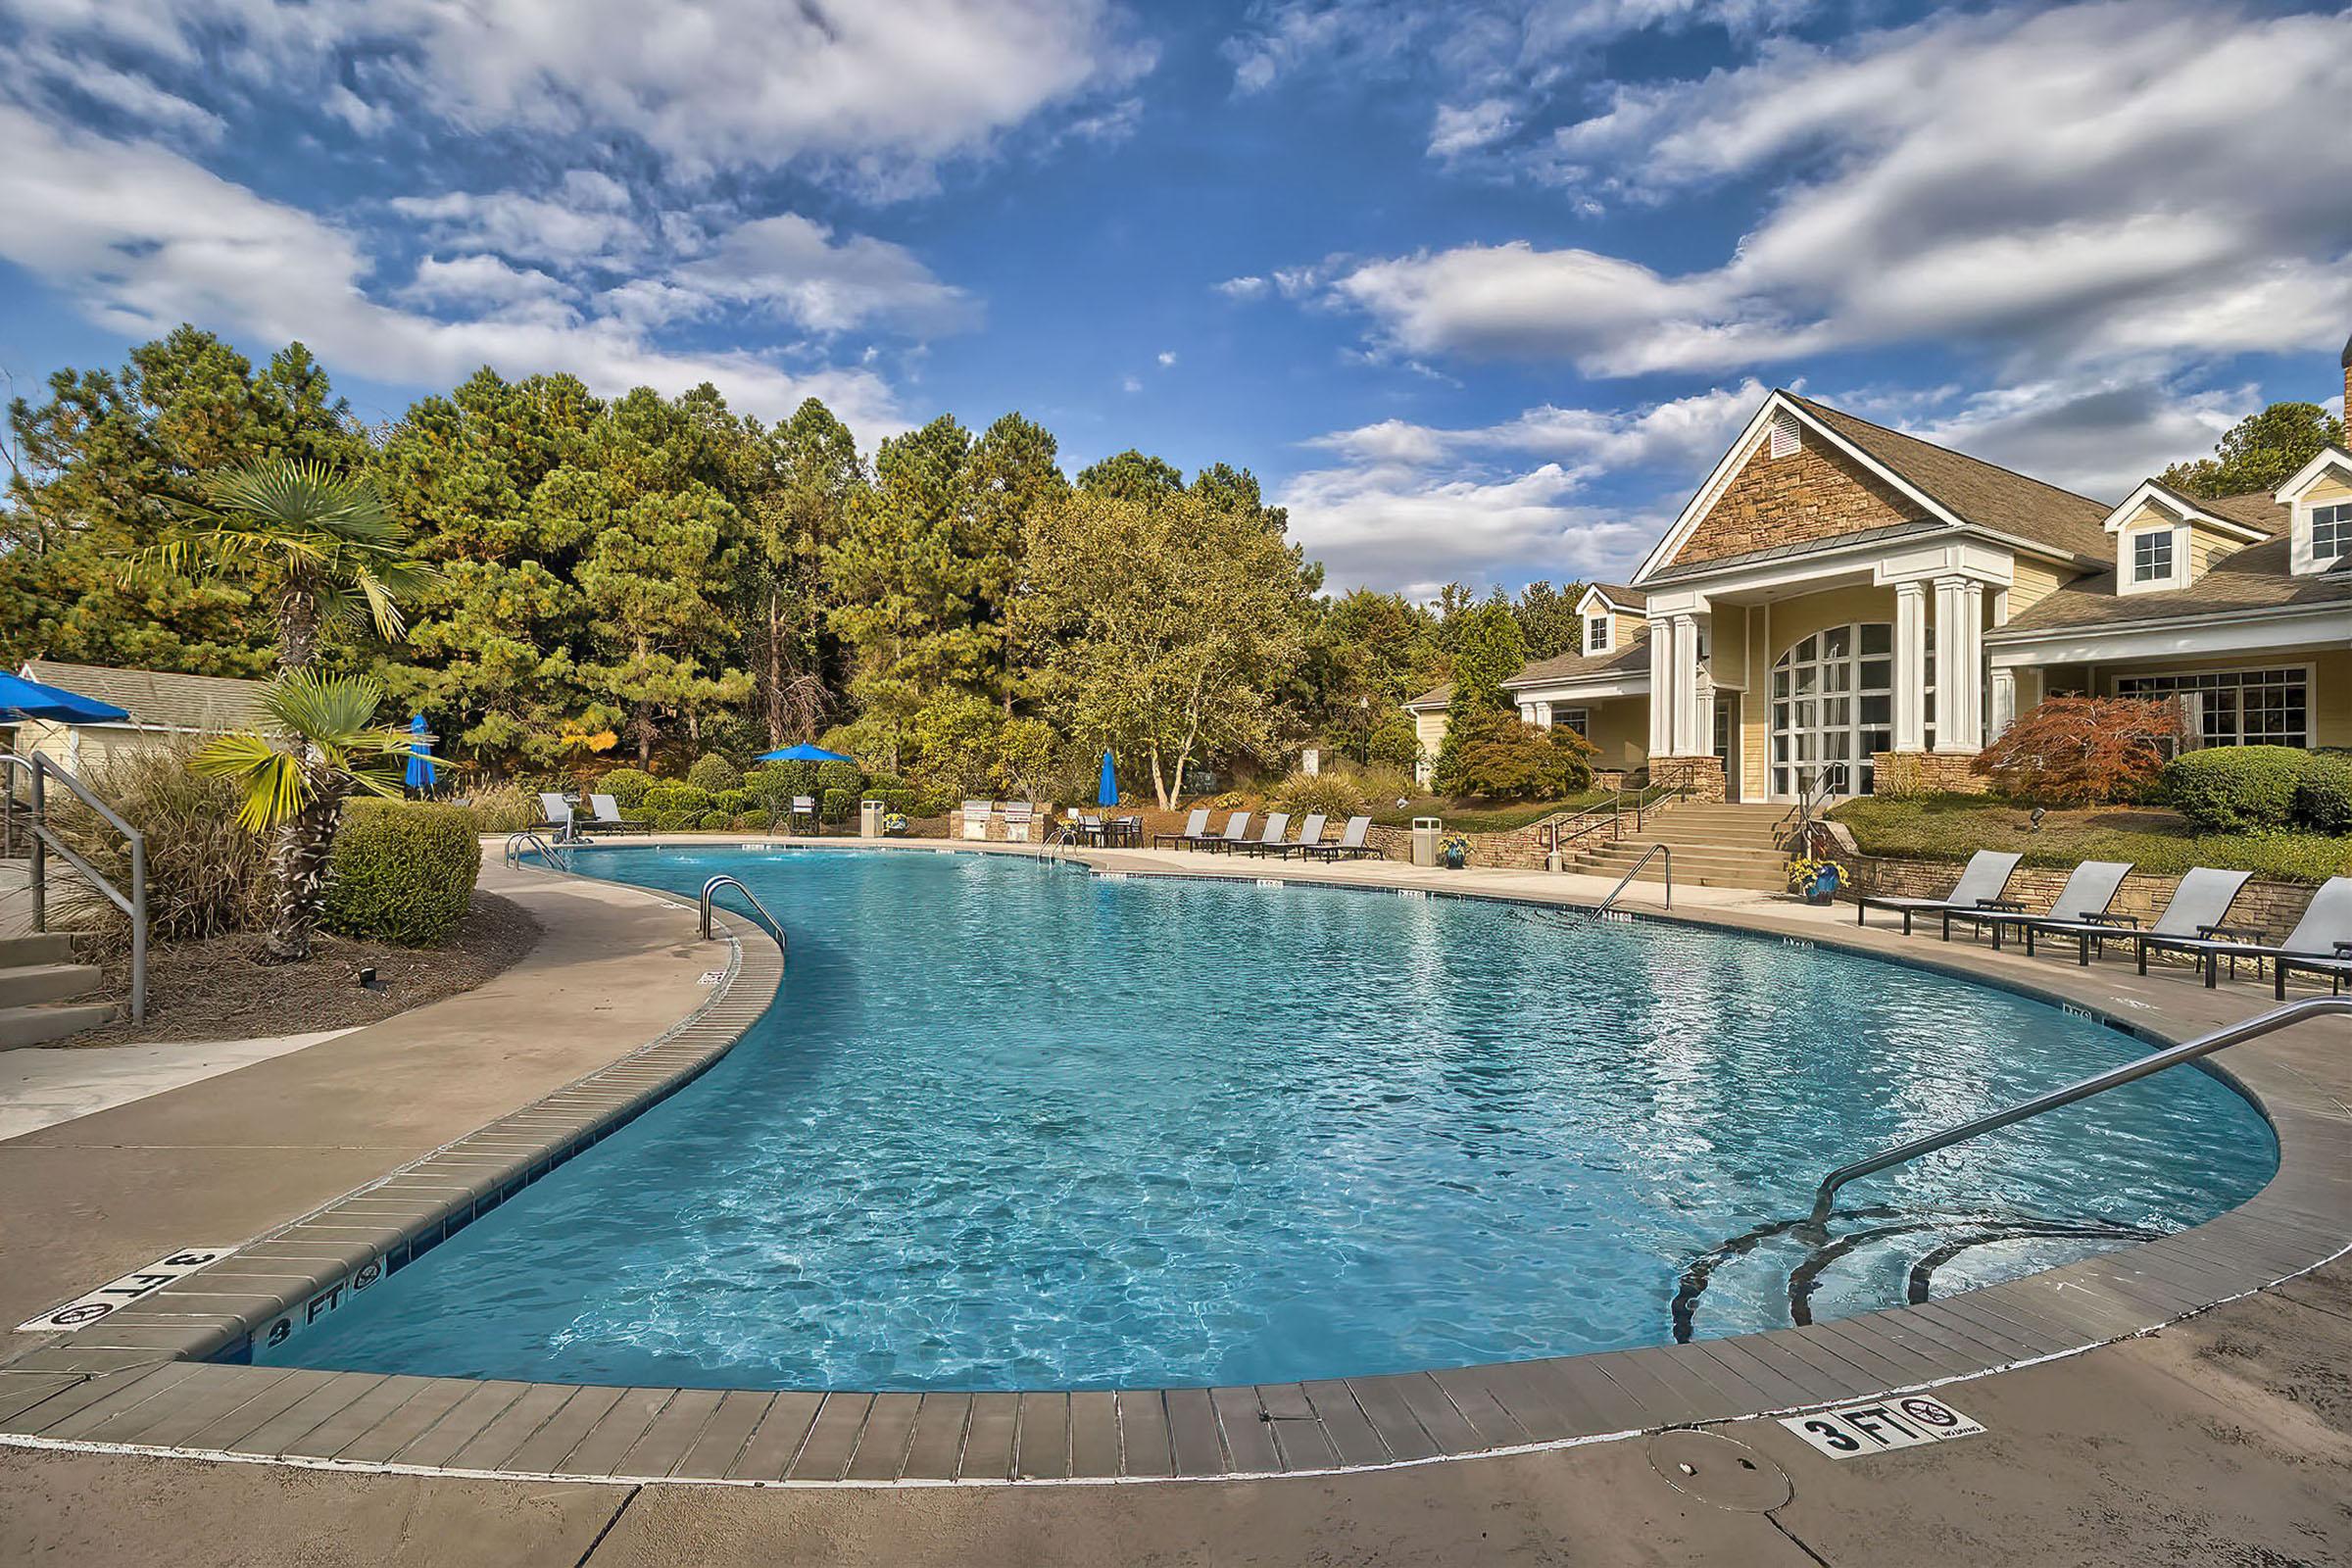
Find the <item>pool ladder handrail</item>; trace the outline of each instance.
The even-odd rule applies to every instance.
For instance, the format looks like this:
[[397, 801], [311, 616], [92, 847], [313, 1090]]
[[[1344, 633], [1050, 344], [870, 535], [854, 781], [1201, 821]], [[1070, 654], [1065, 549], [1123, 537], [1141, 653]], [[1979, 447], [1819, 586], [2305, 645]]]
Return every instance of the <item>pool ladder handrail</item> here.
[[1826, 1228], [1838, 1191], [1850, 1182], [2164, 1070], [2312, 1018], [2329, 1014], [2352, 1015], [2352, 997], [2312, 997], [2275, 1007], [2250, 1019], [2216, 1030], [1956, 1127], [1909, 1141], [1834, 1169], [1821, 1184], [1806, 1227], [1817, 1233]]
[[521, 865], [521, 849], [535, 849], [554, 869], [565, 874], [572, 874], [569, 847], [551, 842], [534, 829], [524, 829], [509, 834], [504, 851], [505, 863], [511, 867]]
[[1664, 843], [1654, 843], [1643, 852], [1597, 907], [1596, 912], [1606, 912], [1650, 859], [1661, 855], [1665, 857], [1664, 876], [1665, 886], [1663, 906], [1670, 909], [1672, 897], [1671, 846]]
[[701, 937], [707, 941], [712, 937], [713, 903], [715, 894], [722, 888], [732, 887], [741, 893], [775, 939], [780, 949], [788, 948], [788, 941], [783, 927], [764, 907], [747, 885], [731, 874], [719, 874], [709, 879], [702, 888], [699, 898], [699, 927]]

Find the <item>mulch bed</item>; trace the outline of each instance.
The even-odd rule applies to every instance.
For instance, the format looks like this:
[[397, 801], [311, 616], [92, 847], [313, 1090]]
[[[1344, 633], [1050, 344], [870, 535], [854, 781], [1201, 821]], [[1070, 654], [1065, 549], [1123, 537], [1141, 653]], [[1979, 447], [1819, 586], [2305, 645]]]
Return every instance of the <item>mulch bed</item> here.
[[[286, 964], [261, 963], [259, 935], [244, 934], [160, 948], [149, 955], [148, 1017], [143, 1024], [121, 1023], [59, 1043], [75, 1047], [180, 1041], [225, 1041], [314, 1032], [370, 1024], [421, 1004], [471, 990], [518, 961], [536, 943], [541, 929], [528, 912], [503, 898], [477, 892], [456, 938], [444, 949], [412, 949], [317, 933], [309, 961]], [[128, 998], [127, 955], [108, 959], [106, 998]], [[374, 967], [379, 989], [364, 989], [356, 979], [364, 967]]]

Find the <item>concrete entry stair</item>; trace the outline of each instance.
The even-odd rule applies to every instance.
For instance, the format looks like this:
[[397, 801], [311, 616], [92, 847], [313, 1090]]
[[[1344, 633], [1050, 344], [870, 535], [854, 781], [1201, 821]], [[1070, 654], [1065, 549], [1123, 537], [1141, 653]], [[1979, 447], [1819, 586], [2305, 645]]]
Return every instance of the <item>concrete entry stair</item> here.
[[114, 1021], [118, 1010], [112, 1003], [83, 1001], [103, 982], [99, 967], [74, 961], [70, 938], [62, 933], [0, 938], [0, 1050], [43, 1044]]
[[[1623, 877], [1650, 845], [1664, 843], [1672, 848], [1672, 870], [1677, 884], [1785, 892], [1785, 855], [1775, 843], [1775, 831], [1788, 809], [1784, 806], [1692, 803], [1670, 806], [1649, 813], [1642, 828], [1615, 842], [1586, 844], [1564, 862], [1563, 869], [1593, 875]], [[1662, 857], [1642, 869], [1637, 880], [1647, 883], [1663, 882], [1666, 870]]]

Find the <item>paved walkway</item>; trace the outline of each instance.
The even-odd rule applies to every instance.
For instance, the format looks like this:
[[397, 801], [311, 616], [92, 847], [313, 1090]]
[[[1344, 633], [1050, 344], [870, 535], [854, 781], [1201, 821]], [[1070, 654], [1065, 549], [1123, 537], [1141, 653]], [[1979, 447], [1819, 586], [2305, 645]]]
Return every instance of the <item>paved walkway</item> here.
[[200, 1043], [132, 1044], [108, 1047], [39, 1047], [0, 1053], [0, 1141], [146, 1098], [337, 1038], [353, 1030], [341, 1029], [262, 1039]]
[[[613, 1564], [1586, 1563], [1873, 1564], [1894, 1561], [2078, 1563], [2338, 1562], [2352, 1560], [2352, 1270], [2338, 1264], [2139, 1339], [1950, 1387], [1944, 1396], [1990, 1430], [1983, 1436], [1840, 1463], [1818, 1454], [1769, 1420], [1722, 1424], [1757, 1468], [1731, 1480], [1786, 1475], [1788, 1498], [1762, 1513], [1704, 1501], [1711, 1480], [1651, 1463], [1651, 1439], [1355, 1474], [1194, 1485], [832, 1491], [547, 1485], [0, 1448], [0, 1562], [91, 1563], [166, 1546], [179, 1562]], [[0, 1311], [37, 1308], [182, 1242], [247, 1236], [624, 1050], [694, 1005], [691, 916], [624, 891], [485, 874], [485, 882], [533, 906], [550, 933], [540, 953], [481, 991], [482, 1013], [419, 1035], [431, 1007], [398, 1020], [420, 1054], [369, 1049], [371, 1030], [0, 1146]], [[1676, 896], [1677, 913], [1950, 959], [1985, 976], [2082, 988], [2084, 1000], [2184, 1032], [2258, 1010], [2268, 994], [2249, 984], [2210, 994], [2179, 975], [2139, 978], [2113, 962], [2079, 977], [2070, 963], [1853, 931], [1852, 916], [1696, 891]], [[1587, 878], [1359, 865], [1315, 870], [1321, 878], [1592, 900]], [[2317, 1024], [2277, 1039], [2287, 1057], [2342, 1086], [2352, 1040], [2342, 1028]], [[1132, 852], [1095, 858], [1105, 869], [1199, 869], [1196, 858]]]

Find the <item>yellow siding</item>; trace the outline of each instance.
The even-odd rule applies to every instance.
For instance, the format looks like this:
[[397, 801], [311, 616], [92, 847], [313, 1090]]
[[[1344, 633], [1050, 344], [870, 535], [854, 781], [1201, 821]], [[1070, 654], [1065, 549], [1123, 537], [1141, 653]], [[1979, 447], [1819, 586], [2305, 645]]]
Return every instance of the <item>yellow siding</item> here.
[[1648, 704], [1644, 697], [1603, 699], [1590, 703], [1560, 702], [1553, 705], [1555, 724], [1567, 709], [1583, 707], [1588, 714], [1587, 738], [1597, 749], [1593, 763], [1596, 768], [1635, 768], [1646, 760]]
[[1710, 673], [1718, 686], [1745, 689], [1753, 687], [1747, 673], [1746, 621], [1750, 612], [1743, 607], [1725, 605], [1714, 608], [1711, 617], [1710, 642]]
[[2300, 505], [2324, 505], [2352, 498], [2352, 483], [2337, 479], [2330, 475], [2318, 480], [2301, 499]]
[[2013, 618], [2034, 604], [2047, 597], [2076, 575], [2037, 562], [2020, 559], [2014, 563], [2014, 579], [2007, 602], [2008, 613]]

